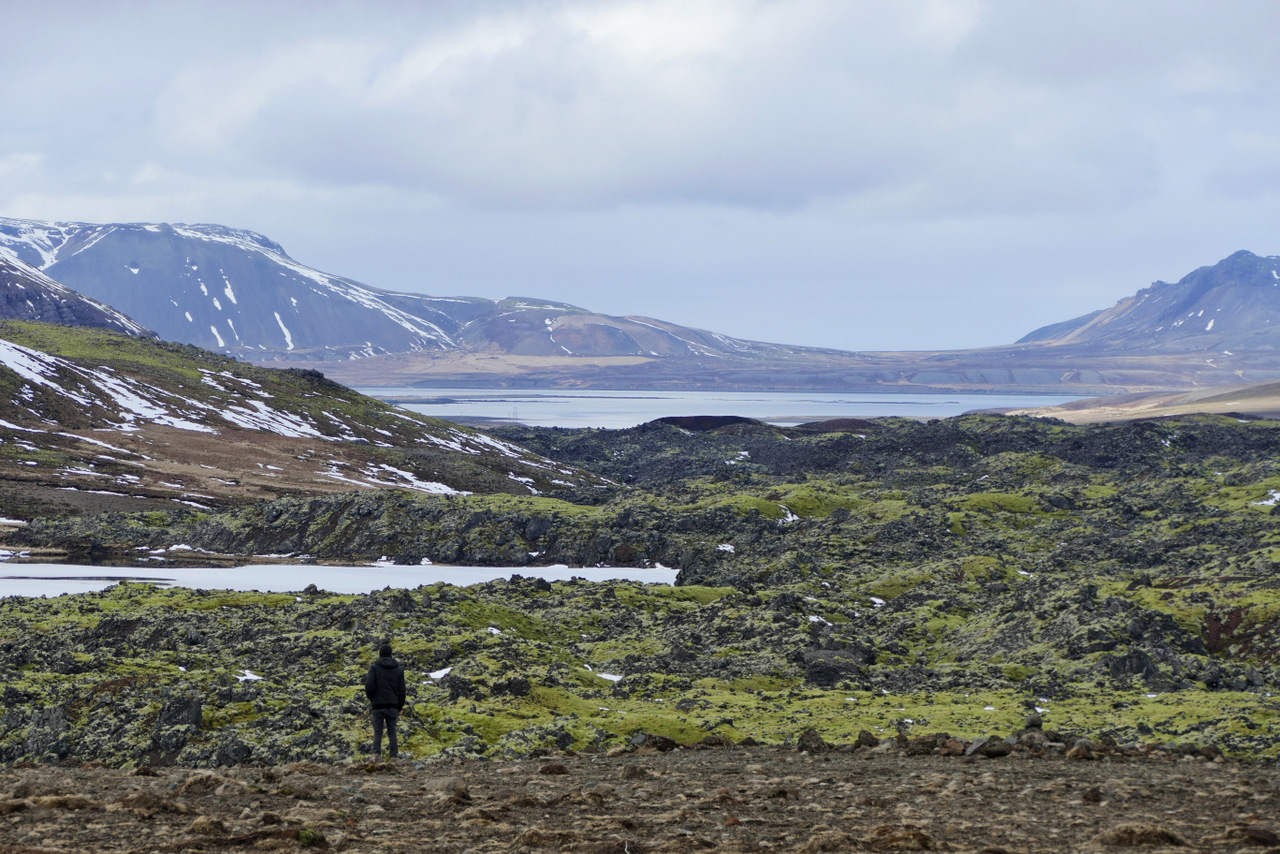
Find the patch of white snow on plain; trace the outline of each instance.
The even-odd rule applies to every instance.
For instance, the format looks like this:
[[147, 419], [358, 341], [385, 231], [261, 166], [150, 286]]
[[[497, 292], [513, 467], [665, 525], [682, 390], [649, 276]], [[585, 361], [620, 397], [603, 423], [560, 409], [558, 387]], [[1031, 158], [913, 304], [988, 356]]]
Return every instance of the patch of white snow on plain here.
[[238, 304], [237, 300], [231, 286], [231, 283], [226, 278], [224, 273], [223, 279], [225, 284], [224, 293], [233, 304]]
[[878, 597], [873, 596], [869, 598], [874, 607], [878, 608], [883, 606], [886, 602], [886, 601]]
[[276, 320], [284, 335], [286, 340], [287, 350], [293, 350], [294, 346], [290, 330], [287, 328], [278, 312], [273, 312]]
[[487, 630], [491, 635], [500, 636], [504, 633], [499, 629], [490, 625]]
[[221, 335], [220, 335], [215, 327], [211, 325], [210, 328], [218, 343], [218, 347], [225, 347], [225, 343]]
[[717, 550], [726, 552], [731, 553], [735, 553], [735, 547], [733, 544], [723, 543], [717, 546]]
[[186, 317], [189, 322], [194, 322], [194, 320], [190, 312], [189, 311], [185, 311], [184, 313]]
[[240, 671], [236, 678], [241, 682], [262, 680], [264, 678], [250, 671], [250, 670], [247, 669]]
[[1209, 331], [1213, 328], [1216, 318], [1209, 321], [1206, 327], [1205, 331]]
[[218, 310], [222, 310], [222, 306], [219, 300], [215, 296], [212, 300], [215, 306]]
[[435, 680], [439, 680], [451, 673], [453, 667], [448, 667], [435, 671], [428, 674], [429, 678]]
[[384, 464], [379, 464], [378, 469], [391, 473], [402, 480], [386, 484], [388, 485], [401, 486], [412, 490], [435, 494], [450, 494], [455, 495], [468, 493], [459, 491], [439, 482], [425, 481], [416, 477], [413, 473]]
[[1267, 498], [1256, 502], [1251, 502], [1251, 506], [1274, 506], [1280, 503], [1280, 492], [1274, 490], [1270, 490]]
[[623, 675], [600, 672], [595, 675], [612, 682], [617, 682], [624, 678]]
[[308, 422], [296, 415], [276, 410], [257, 400], [245, 400], [247, 406], [229, 405], [220, 413], [224, 418], [234, 424], [250, 429], [262, 430], [293, 438], [315, 438], [329, 440], [333, 439], [323, 435]]

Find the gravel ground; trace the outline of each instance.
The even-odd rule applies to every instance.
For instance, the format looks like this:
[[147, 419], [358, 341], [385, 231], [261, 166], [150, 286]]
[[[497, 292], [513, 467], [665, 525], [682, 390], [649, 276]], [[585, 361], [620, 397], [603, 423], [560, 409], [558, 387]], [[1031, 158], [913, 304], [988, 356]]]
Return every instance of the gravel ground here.
[[658, 854], [662, 852], [787, 852], [940, 850], [962, 852], [1279, 851], [1280, 772], [1271, 764], [1160, 755], [1094, 760], [912, 756], [893, 749], [813, 754], [761, 747], [542, 758], [507, 762], [365, 762], [333, 765], [302, 763], [278, 767], [118, 769], [50, 765], [0, 768], [0, 853], [66, 851], [124, 852], [241, 851], [324, 849], [354, 852], [591, 852], [598, 854]]

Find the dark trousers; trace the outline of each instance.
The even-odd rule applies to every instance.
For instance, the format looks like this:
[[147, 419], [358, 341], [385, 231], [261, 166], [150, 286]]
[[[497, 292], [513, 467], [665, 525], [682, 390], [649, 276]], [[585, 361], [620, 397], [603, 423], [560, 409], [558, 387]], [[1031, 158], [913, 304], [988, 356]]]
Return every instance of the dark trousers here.
[[396, 758], [398, 754], [397, 723], [398, 717], [398, 710], [391, 708], [385, 709], [372, 709], [372, 718], [374, 730], [373, 754], [380, 756], [384, 725], [387, 731], [389, 743], [389, 754], [390, 758]]

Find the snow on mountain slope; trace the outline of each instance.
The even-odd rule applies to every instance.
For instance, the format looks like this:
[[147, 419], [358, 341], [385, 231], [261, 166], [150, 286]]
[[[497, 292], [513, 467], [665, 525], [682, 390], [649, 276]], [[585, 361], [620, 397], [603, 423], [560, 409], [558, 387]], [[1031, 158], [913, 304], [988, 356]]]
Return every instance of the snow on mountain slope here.
[[165, 338], [254, 359], [345, 360], [390, 353], [421, 352], [457, 353], [482, 351], [525, 355], [671, 357], [771, 356], [806, 349], [748, 342], [642, 317], [609, 317], [563, 303], [517, 296], [498, 301], [471, 297], [442, 297], [384, 291], [317, 271], [290, 258], [279, 244], [253, 232], [216, 225], [47, 223], [0, 218], [0, 245], [68, 286], [130, 314]]
[[151, 332], [115, 309], [97, 302], [62, 285], [21, 260], [9, 249], [0, 245], [0, 319], [41, 321], [76, 326], [87, 326], [111, 329], [129, 334], [151, 336]]
[[[148, 480], [153, 491], [212, 496], [229, 492], [256, 497], [367, 488], [395, 488], [425, 493], [492, 492], [536, 493], [600, 480], [483, 434], [375, 401], [308, 370], [267, 370], [181, 345], [99, 331], [38, 324], [0, 323], [0, 480], [64, 480], [102, 477], [103, 459], [117, 470], [126, 450], [131, 469], [111, 476]], [[262, 484], [255, 493], [241, 488], [249, 479]]]
[[281, 350], [324, 348], [356, 353], [451, 348], [450, 336], [427, 318], [413, 315], [381, 300], [380, 293], [350, 280], [325, 274], [292, 260], [277, 243], [252, 232], [213, 225], [45, 223], [0, 218], [0, 245], [56, 280], [143, 321], [165, 339], [226, 351], [245, 349]]
[[1165, 352], [1272, 350], [1280, 348], [1280, 256], [1263, 257], [1242, 250], [1211, 266], [1199, 268], [1175, 283], [1158, 282], [1122, 300], [1109, 309], [1036, 330], [1017, 343], [1089, 346], [1110, 350]]

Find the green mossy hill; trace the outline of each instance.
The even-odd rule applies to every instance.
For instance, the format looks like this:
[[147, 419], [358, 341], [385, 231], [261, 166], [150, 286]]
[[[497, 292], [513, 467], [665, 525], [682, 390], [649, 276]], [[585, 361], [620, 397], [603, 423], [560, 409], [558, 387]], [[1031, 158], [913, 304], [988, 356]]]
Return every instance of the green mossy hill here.
[[[30, 489], [100, 489], [109, 477], [136, 498], [196, 501], [203, 505], [243, 504], [249, 499], [236, 487], [248, 474], [260, 475], [265, 465], [252, 451], [255, 433], [263, 436], [291, 467], [273, 466], [288, 482], [273, 491], [268, 484], [255, 496], [335, 491], [314, 483], [359, 483], [362, 487], [524, 494], [603, 485], [603, 480], [457, 425], [406, 411], [358, 393], [308, 369], [269, 370], [193, 347], [95, 329], [20, 322], [0, 322], [0, 338], [28, 349], [18, 360], [27, 365], [21, 372], [0, 363], [0, 480], [21, 482]], [[214, 460], [228, 469], [184, 495], [173, 495], [177, 471], [211, 467], [205, 440], [214, 435], [234, 435], [246, 453]], [[126, 434], [133, 444], [154, 446], [146, 452], [122, 447]]]
[[[630, 582], [554, 582], [517, 577], [464, 589], [442, 585], [341, 597], [310, 588], [295, 595], [157, 589], [135, 584], [54, 599], [12, 599], [0, 613], [0, 761], [100, 761], [115, 765], [170, 762], [194, 766], [340, 760], [369, 754], [371, 735], [360, 683], [379, 643], [390, 639], [409, 672], [408, 708], [402, 719], [402, 746], [414, 756], [536, 756], [559, 750], [604, 750], [656, 735], [687, 744], [709, 739], [787, 744], [809, 728], [832, 744], [928, 735], [943, 733], [967, 739], [1019, 732], [1037, 708], [1045, 735], [1025, 744], [1068, 743], [1081, 734], [1118, 746], [1166, 742], [1195, 747], [1211, 744], [1244, 755], [1276, 756], [1279, 704], [1269, 698], [1270, 685], [1196, 684], [1153, 690], [1103, 656], [1087, 659], [1055, 676], [1045, 652], [1055, 641], [1041, 635], [1036, 658], [1015, 656], [1012, 642], [982, 657], [921, 664], [932, 648], [927, 639], [885, 640], [882, 630], [903, 618], [858, 593], [786, 588], [761, 597], [726, 588], [648, 586]], [[1229, 656], [1201, 650], [1190, 654], [1228, 679], [1241, 664]], [[1093, 607], [1152, 614], [1119, 593], [1093, 600]]]
[[[324, 436], [387, 444], [387, 440], [410, 441], [425, 424], [440, 430], [457, 428], [436, 419], [415, 416], [362, 395], [327, 379], [318, 371], [302, 369], [275, 370], [262, 368], [192, 346], [129, 336], [100, 329], [14, 321], [0, 322], [0, 338], [93, 369], [106, 368], [115, 373], [145, 382], [155, 393], [172, 397], [175, 411], [186, 419], [218, 425], [217, 410], [255, 400], [274, 409], [306, 420], [307, 427]], [[35, 387], [30, 392], [47, 396], [47, 407], [36, 408], [42, 417], [72, 428], [112, 426], [96, 421], [97, 406], [85, 406], [71, 397], [51, 395], [46, 388]], [[7, 400], [27, 385], [18, 374], [0, 369], [0, 397]], [[182, 404], [186, 400], [211, 407], [207, 412]], [[75, 390], [76, 380], [66, 384]]]

